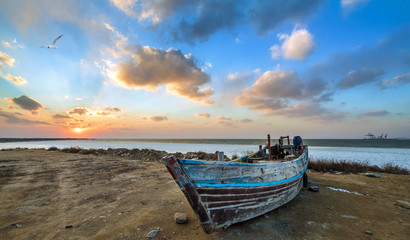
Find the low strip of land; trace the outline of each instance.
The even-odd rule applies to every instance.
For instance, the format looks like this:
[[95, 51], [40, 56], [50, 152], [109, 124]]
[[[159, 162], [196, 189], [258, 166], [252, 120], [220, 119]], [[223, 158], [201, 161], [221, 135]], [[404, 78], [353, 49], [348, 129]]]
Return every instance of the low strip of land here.
[[[227, 229], [209, 235], [204, 233], [192, 209], [164, 166], [159, 162], [160, 158], [142, 157], [146, 155], [118, 154], [85, 154], [54, 151], [21, 149], [10, 151], [0, 151], [0, 239], [146, 239], [148, 233], [156, 228], [160, 230], [154, 239], [407, 239], [410, 234], [410, 209], [407, 209], [405, 203], [410, 201], [410, 175], [379, 173], [381, 178], [369, 177], [364, 174], [345, 174], [341, 172], [329, 173], [309, 172], [310, 185], [319, 186], [319, 192], [313, 192], [303, 189], [297, 197], [289, 203], [263, 216], [231, 226]], [[178, 212], [185, 212], [188, 217], [188, 224], [175, 224], [173, 215]]]

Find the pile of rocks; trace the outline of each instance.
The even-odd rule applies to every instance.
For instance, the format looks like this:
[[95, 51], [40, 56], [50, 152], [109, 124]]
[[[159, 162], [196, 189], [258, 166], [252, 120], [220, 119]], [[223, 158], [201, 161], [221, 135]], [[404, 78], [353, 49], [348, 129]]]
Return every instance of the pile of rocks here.
[[[50, 151], [59, 151], [69, 153], [75, 153], [89, 155], [87, 154], [100, 155], [109, 155], [118, 156], [146, 161], [159, 161], [165, 156], [172, 154], [177, 158], [184, 159], [189, 159], [210, 160], [214, 161], [217, 160], [217, 155], [216, 153], [194, 152], [188, 152], [184, 154], [180, 152], [173, 153], [169, 153], [165, 151], [162, 151], [150, 149], [132, 149], [120, 148], [114, 149], [110, 148], [106, 149], [84, 149], [79, 147], [75, 147], [59, 149], [55, 147], [52, 147], [47, 150]], [[225, 161], [231, 160], [225, 155]]]

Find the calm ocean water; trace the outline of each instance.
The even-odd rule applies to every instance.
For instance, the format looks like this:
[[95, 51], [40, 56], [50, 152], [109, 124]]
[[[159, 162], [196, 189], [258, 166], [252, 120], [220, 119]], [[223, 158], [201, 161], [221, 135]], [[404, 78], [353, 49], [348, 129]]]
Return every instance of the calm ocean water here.
[[[223, 151], [226, 155], [230, 157], [234, 154], [239, 155], [246, 155], [247, 152], [251, 152], [257, 150], [258, 146], [266, 143], [266, 139], [77, 139], [73, 140], [58, 140], [36, 141], [4, 142], [0, 142], [0, 149], [19, 148], [48, 148], [54, 146], [58, 148], [76, 147], [87, 148], [126, 148], [130, 149], [137, 148], [141, 149], [146, 148], [166, 151], [171, 153], [174, 152], [180, 152], [184, 153], [188, 152], [201, 151], [212, 153], [219, 151]], [[303, 143], [309, 145], [309, 154], [310, 158], [315, 159], [344, 160], [351, 161], [364, 162], [381, 166], [387, 163], [392, 163], [396, 165], [410, 169], [410, 140], [400, 140], [396, 139], [380, 140], [338, 139], [305, 139]], [[277, 140], [272, 140], [273, 145]]]

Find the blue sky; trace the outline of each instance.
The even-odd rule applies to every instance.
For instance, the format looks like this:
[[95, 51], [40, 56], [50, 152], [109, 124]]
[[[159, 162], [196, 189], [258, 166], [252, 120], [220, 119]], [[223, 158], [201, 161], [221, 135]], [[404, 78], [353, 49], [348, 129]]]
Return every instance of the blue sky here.
[[[307, 138], [361, 138], [369, 132], [379, 135], [388, 133], [388, 137], [410, 137], [410, 28], [409, 1], [344, 0], [324, 1], [293, 0], [283, 1], [129, 0], [87, 1], [21, 1], [0, 1], [0, 137], [93, 137], [118, 138], [262, 138], [268, 133], [275, 135], [300, 135]], [[42, 48], [64, 33], [55, 45], [56, 49]]]

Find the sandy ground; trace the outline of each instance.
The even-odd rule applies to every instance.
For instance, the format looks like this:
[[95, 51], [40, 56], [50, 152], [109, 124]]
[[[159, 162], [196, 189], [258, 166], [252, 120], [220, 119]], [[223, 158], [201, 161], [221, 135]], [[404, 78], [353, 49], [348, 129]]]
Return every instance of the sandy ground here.
[[[161, 230], [154, 239], [410, 239], [410, 209], [403, 208], [395, 204], [396, 200], [410, 201], [410, 176], [382, 174], [382, 178], [372, 178], [361, 175], [337, 175], [309, 172], [311, 185], [320, 186], [320, 192], [311, 192], [303, 188], [299, 195], [288, 204], [265, 215], [212, 234], [205, 234], [183, 194], [179, 189], [164, 166], [158, 162], [146, 162], [135, 159], [107, 156], [84, 155], [40, 150], [16, 150], [12, 151], [0, 151], [0, 239], [146, 239], [149, 232], [155, 229]], [[175, 223], [173, 215], [178, 212], [186, 212], [189, 222], [180, 226]], [[332, 190], [326, 187], [342, 188], [362, 195]]]

